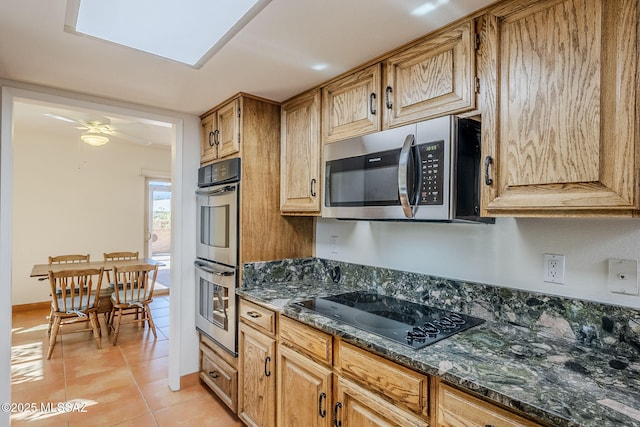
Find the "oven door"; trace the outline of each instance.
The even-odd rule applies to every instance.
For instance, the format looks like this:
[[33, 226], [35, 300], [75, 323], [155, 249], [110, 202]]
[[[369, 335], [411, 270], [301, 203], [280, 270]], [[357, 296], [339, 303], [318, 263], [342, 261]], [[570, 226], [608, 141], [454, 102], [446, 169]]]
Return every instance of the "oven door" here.
[[238, 183], [214, 186], [196, 190], [197, 202], [197, 243], [196, 254], [198, 258], [213, 261], [235, 267], [238, 261], [238, 251], [237, 247], [238, 235]]
[[237, 355], [237, 304], [235, 291], [236, 283], [236, 269], [200, 260], [194, 262], [196, 269], [196, 328], [216, 342], [236, 358]]

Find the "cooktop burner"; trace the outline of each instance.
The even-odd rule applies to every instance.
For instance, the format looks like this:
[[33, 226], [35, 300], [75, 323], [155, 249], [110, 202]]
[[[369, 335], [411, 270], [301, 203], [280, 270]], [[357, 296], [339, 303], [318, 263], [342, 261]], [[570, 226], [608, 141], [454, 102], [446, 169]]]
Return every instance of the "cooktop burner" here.
[[395, 298], [362, 291], [358, 291], [329, 297], [320, 297], [310, 300], [294, 303], [330, 318], [340, 320], [355, 327], [387, 338], [415, 349], [419, 349], [464, 330], [483, 323], [483, 319]]

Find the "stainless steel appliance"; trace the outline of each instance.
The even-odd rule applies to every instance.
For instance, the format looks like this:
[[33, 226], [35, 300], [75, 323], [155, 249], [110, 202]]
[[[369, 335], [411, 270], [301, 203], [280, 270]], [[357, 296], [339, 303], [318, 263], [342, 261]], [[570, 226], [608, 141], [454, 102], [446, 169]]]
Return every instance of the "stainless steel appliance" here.
[[355, 327], [381, 336], [415, 349], [419, 349], [460, 332], [483, 323], [483, 319], [463, 314], [411, 302], [387, 296], [370, 293], [363, 291], [359, 291], [326, 297], [321, 297], [296, 303], [298, 305], [333, 319], [341, 321]]
[[480, 145], [480, 123], [469, 119], [460, 119], [454, 116], [447, 116], [329, 144], [324, 145], [324, 165], [325, 169], [323, 217], [347, 219], [449, 221], [460, 220], [494, 222], [493, 218], [483, 218], [479, 216], [481, 162]]
[[197, 242], [195, 267], [196, 271], [196, 328], [218, 343], [232, 355], [237, 356], [237, 300], [235, 290], [238, 284], [237, 274], [238, 270], [238, 225], [239, 215], [238, 206], [240, 186], [240, 159], [235, 158], [205, 166], [199, 169], [197, 197]]

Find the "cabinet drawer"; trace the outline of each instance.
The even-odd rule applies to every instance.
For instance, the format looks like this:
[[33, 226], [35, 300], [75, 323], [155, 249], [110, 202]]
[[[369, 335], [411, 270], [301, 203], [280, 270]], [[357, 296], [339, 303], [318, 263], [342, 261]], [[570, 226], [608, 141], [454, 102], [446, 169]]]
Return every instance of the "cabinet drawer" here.
[[243, 322], [251, 325], [269, 333], [274, 336], [275, 332], [275, 322], [276, 316], [273, 311], [248, 301], [241, 299], [239, 304], [240, 310], [240, 318]]
[[438, 390], [438, 425], [443, 427], [466, 426], [485, 426], [490, 425], [496, 427], [540, 427], [540, 425], [520, 417], [510, 412], [447, 385], [440, 383]]
[[334, 365], [340, 374], [353, 380], [389, 399], [401, 406], [415, 413], [428, 417], [428, 377], [418, 373], [351, 345], [338, 340], [336, 350]]
[[328, 365], [332, 364], [332, 336], [296, 321], [281, 315], [279, 335], [283, 344], [295, 349], [319, 361]]
[[218, 356], [205, 345], [201, 342], [200, 347], [201, 354], [200, 367], [200, 377], [235, 414], [237, 410], [237, 371], [231, 366]]

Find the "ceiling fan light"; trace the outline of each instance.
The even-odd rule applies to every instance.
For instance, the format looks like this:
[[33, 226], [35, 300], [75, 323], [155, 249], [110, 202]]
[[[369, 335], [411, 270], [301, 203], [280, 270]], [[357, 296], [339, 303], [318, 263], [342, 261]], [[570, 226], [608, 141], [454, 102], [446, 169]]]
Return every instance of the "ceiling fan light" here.
[[109, 138], [107, 136], [93, 133], [85, 133], [80, 136], [81, 140], [87, 144], [94, 146], [101, 146], [109, 142]]

